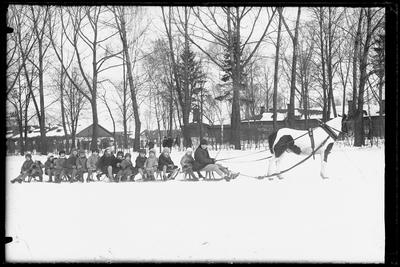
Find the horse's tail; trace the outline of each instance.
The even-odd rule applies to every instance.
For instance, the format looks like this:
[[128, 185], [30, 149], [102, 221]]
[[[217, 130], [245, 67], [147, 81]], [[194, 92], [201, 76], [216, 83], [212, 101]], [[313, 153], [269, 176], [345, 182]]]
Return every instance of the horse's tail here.
[[277, 131], [273, 131], [268, 137], [268, 139], [269, 149], [271, 153], [274, 153], [273, 149], [273, 145], [277, 135]]

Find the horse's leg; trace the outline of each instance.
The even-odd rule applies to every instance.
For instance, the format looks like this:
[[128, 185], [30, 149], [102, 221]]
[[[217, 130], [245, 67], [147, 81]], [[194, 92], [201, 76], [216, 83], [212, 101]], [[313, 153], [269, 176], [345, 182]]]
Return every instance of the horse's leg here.
[[329, 143], [325, 149], [320, 153], [321, 159], [321, 169], [320, 174], [323, 179], [328, 178], [327, 169], [327, 164], [328, 156], [331, 151], [333, 144], [334, 143]]
[[[269, 176], [273, 174], [274, 170], [274, 166], [276, 166], [276, 160], [275, 155], [272, 155], [271, 159], [269, 161], [268, 165], [268, 169], [267, 176]], [[274, 179], [272, 178], [274, 177], [269, 177], [270, 180]]]
[[[281, 157], [277, 158], [276, 165], [276, 173], [280, 173], [281, 171], [281, 170], [280, 166], [283, 160], [284, 156], [286, 153], [287, 152], [283, 152], [280, 156]], [[277, 175], [279, 179], [283, 179], [284, 178], [283, 174], [279, 174]]]

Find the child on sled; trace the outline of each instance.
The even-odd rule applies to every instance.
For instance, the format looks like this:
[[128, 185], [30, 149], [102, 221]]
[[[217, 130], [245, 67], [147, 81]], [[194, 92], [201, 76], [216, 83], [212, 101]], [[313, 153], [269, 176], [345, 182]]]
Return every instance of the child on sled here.
[[185, 178], [187, 174], [188, 175], [190, 180], [198, 181], [198, 179], [194, 173], [193, 170], [193, 164], [195, 160], [194, 159], [192, 155], [193, 150], [191, 149], [193, 148], [188, 147], [180, 162], [182, 169], [182, 170], [185, 174]]

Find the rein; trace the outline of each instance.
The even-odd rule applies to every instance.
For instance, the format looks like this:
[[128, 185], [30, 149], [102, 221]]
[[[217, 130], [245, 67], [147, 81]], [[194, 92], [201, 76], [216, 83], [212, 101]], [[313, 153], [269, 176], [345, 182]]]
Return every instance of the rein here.
[[[303, 163], [310, 158], [313, 154], [312, 152], [310, 155], [309, 155], [305, 158], [294, 165], [284, 170], [279, 172], [280, 173], [274, 173], [269, 175], [259, 176], [253, 176], [242, 174], [240, 175], [252, 178], [260, 179], [268, 178], [273, 176], [280, 175], [298, 166]], [[330, 136], [328, 136], [318, 147], [316, 150], [318, 150], [326, 143]]]

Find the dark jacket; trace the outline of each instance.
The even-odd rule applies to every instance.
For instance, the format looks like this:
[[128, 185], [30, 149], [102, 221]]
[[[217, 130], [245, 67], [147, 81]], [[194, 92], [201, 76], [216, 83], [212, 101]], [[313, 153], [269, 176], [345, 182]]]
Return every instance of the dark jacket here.
[[76, 164], [77, 156], [75, 156], [72, 154], [71, 154], [68, 159], [67, 159], [65, 164], [65, 168], [69, 169], [73, 169], [75, 167], [76, 169]]
[[41, 175], [43, 174], [43, 170], [41, 169], [45, 166], [39, 161], [34, 161], [36, 162], [33, 162], [30, 168], [31, 170], [31, 174], [36, 174]]
[[114, 155], [112, 155], [108, 157], [104, 155], [99, 159], [98, 164], [98, 168], [102, 170], [103, 172], [108, 166], [112, 166], [114, 163], [115, 159]]
[[22, 173], [29, 171], [31, 168], [31, 164], [32, 166], [33, 162], [30, 158], [30, 160], [25, 160], [21, 168], [21, 173]]
[[65, 158], [59, 158], [55, 160], [55, 169], [59, 170], [63, 170], [61, 169], [65, 168], [66, 163], [67, 159]]
[[113, 172], [116, 173], [120, 171], [121, 169], [121, 163], [124, 159], [123, 158], [121, 159], [114, 157], [114, 160], [112, 164], [111, 165], [113, 168]]
[[76, 159], [76, 163], [77, 169], [82, 169], [80, 170], [86, 171], [87, 169], [87, 158], [85, 157], [79, 157]]
[[132, 165], [133, 165], [131, 161], [132, 160], [123, 159], [121, 162], [121, 169], [125, 170], [126, 169], [132, 169]]
[[163, 169], [163, 166], [174, 165], [174, 164], [171, 158], [170, 157], [166, 157], [163, 153], [159, 156], [158, 163], [158, 169], [161, 170]]
[[144, 168], [145, 163], [147, 159], [146, 155], [145, 157], [138, 156], [135, 161], [136, 166], [134, 167], [139, 168]]
[[55, 159], [53, 158], [52, 160], [48, 159], [47, 160], [44, 165], [45, 165], [45, 169], [47, 170], [56, 168], [55, 167]]
[[215, 159], [211, 158], [210, 157], [207, 149], [203, 149], [200, 145], [196, 150], [194, 156], [195, 161], [193, 165], [193, 170], [198, 171], [205, 167], [206, 165], [215, 163]]

